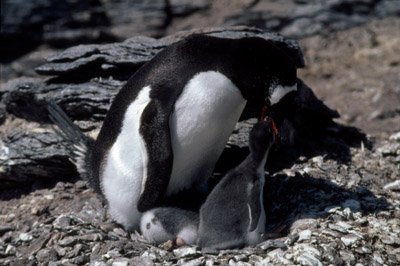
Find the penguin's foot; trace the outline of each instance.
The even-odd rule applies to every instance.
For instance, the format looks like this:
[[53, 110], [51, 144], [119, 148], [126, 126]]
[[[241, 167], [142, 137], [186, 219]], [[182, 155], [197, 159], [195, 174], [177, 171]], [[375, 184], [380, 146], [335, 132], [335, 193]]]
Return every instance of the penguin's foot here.
[[185, 242], [182, 238], [178, 237], [177, 237], [175, 243], [176, 241], [176, 245], [179, 246], [183, 246], [187, 244]]
[[269, 231], [262, 234], [262, 237], [265, 239], [278, 238], [282, 236], [282, 231], [286, 228], [286, 224], [279, 224], [274, 227], [274, 228]]

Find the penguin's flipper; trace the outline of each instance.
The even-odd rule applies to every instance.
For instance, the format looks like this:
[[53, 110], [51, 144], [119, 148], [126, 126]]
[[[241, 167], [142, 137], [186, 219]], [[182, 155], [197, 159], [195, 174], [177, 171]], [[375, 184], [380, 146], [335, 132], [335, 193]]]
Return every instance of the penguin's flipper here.
[[261, 213], [261, 209], [260, 196], [262, 187], [261, 182], [258, 178], [253, 184], [253, 186], [250, 192], [249, 199], [249, 213], [250, 217], [249, 232], [253, 231], [257, 228], [258, 222], [260, 218]]
[[145, 143], [148, 156], [147, 174], [144, 181], [141, 195], [138, 202], [137, 207], [140, 212], [144, 212], [152, 208], [161, 201], [164, 196], [167, 189], [172, 171], [173, 161], [173, 156], [170, 133], [169, 118], [173, 105], [154, 100], [152, 100], [146, 107], [142, 114], [141, 119], [140, 133]]

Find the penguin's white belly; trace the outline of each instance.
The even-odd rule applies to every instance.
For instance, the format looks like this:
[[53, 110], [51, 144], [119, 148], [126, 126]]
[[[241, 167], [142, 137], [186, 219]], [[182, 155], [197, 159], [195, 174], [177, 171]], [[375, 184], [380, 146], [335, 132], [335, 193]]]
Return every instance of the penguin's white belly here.
[[110, 213], [114, 220], [121, 224], [128, 229], [135, 229], [139, 224], [140, 214], [137, 209], [137, 204], [140, 194], [142, 186], [143, 178], [147, 176], [147, 163], [148, 159], [144, 142], [139, 132], [141, 114], [150, 101], [149, 95], [151, 88], [148, 86], [142, 89], [136, 99], [128, 108], [124, 116], [122, 128], [120, 134], [111, 148], [108, 154], [103, 167], [102, 178], [102, 186], [103, 192], [108, 201]]
[[182, 189], [192, 187], [194, 183], [208, 177], [211, 174], [216, 162], [221, 154], [229, 137], [233, 130], [244, 108], [246, 101], [243, 97], [239, 89], [225, 76], [219, 72], [211, 71], [199, 73], [192, 78], [185, 87], [176, 102], [175, 107], [170, 117], [170, 125], [171, 139], [174, 157], [173, 169], [167, 192], [167, 194], [173, 194]]
[[[255, 230], [251, 232], [248, 232], [246, 237], [247, 245], [254, 245], [260, 243], [262, 240], [261, 234], [265, 233], [266, 217], [266, 215], [263, 202], [263, 193], [265, 181], [265, 174], [262, 166], [262, 173], [258, 173], [261, 183], [261, 190], [259, 198], [261, 207], [261, 211], [257, 226]], [[261, 165], [265, 165], [265, 162], [264, 164]]]

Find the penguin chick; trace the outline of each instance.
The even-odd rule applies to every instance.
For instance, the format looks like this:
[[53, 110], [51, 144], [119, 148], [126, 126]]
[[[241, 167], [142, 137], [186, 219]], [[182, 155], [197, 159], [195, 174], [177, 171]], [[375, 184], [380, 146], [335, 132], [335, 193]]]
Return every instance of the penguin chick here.
[[197, 244], [201, 247], [220, 249], [237, 248], [258, 243], [263, 240], [261, 234], [265, 232], [265, 224], [266, 220], [263, 202], [263, 188], [265, 180], [264, 168], [269, 150], [275, 140], [271, 126], [268, 122], [262, 121], [254, 126], [250, 133], [249, 143], [250, 153], [244, 161], [237, 167], [224, 176], [207, 198], [205, 202], [200, 209], [200, 219]]
[[140, 228], [143, 235], [150, 243], [159, 244], [171, 240], [177, 240], [177, 243], [190, 245], [196, 243], [199, 220], [199, 216], [198, 213], [173, 207], [159, 207], [146, 212], [143, 215], [140, 222]]

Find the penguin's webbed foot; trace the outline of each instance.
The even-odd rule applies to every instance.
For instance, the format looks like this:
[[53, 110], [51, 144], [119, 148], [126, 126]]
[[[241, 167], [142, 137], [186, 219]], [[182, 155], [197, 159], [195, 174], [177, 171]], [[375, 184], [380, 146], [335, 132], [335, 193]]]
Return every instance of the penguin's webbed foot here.
[[187, 244], [185, 242], [182, 238], [178, 237], [177, 237], [175, 242], [177, 246], [183, 246]]
[[279, 224], [274, 227], [274, 228], [269, 231], [262, 234], [261, 237], [266, 240], [266, 239], [277, 238], [281, 237], [282, 236], [282, 232], [286, 227], [286, 225], [284, 224]]

